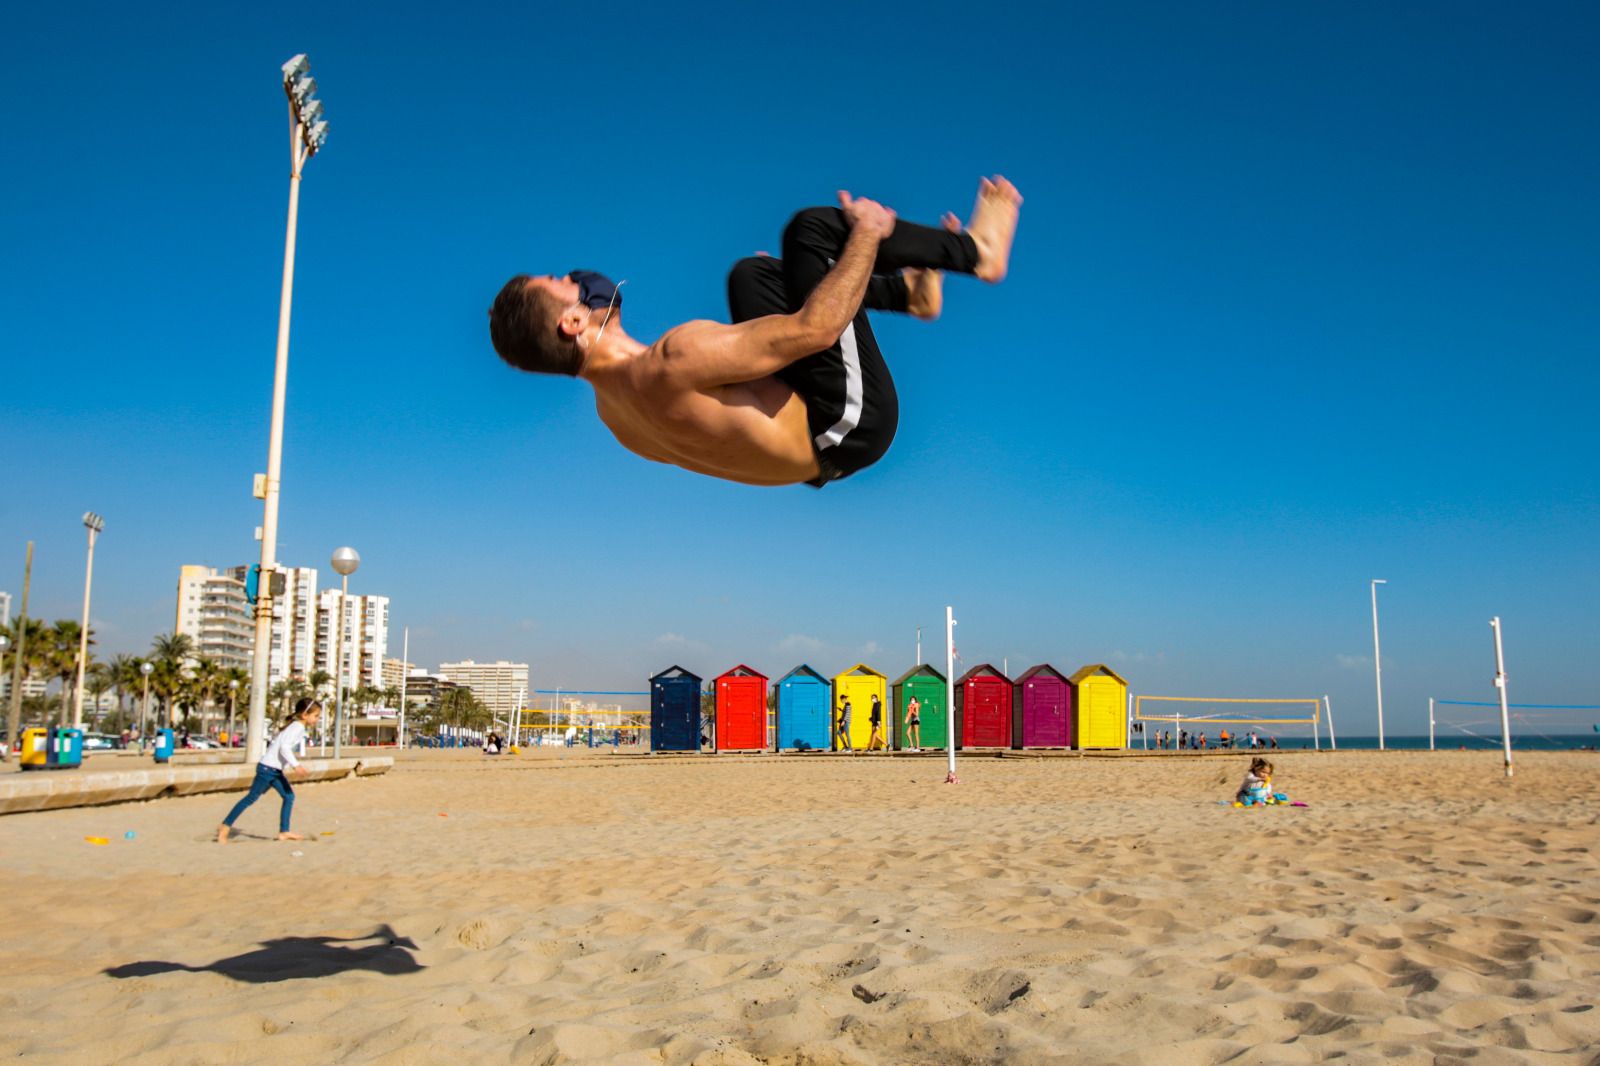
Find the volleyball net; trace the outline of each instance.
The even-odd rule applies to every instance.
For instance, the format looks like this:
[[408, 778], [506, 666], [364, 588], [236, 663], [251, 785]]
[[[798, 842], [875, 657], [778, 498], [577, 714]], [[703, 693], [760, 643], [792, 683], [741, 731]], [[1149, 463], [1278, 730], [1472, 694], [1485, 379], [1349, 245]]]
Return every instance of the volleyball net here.
[[1132, 722], [1141, 724], [1135, 730], [1144, 736], [1144, 747], [1168, 747], [1167, 733], [1171, 733], [1171, 746], [1179, 746], [1185, 736], [1209, 734], [1205, 737], [1208, 748], [1227, 731], [1231, 746], [1238, 746], [1234, 739], [1252, 731], [1267, 739], [1279, 737], [1309, 739], [1320, 749], [1322, 736], [1323, 700], [1315, 697], [1257, 698], [1135, 695], [1132, 699]]
[[[1507, 724], [1513, 746], [1565, 749], [1600, 745], [1600, 705], [1540, 704], [1507, 703]], [[1429, 748], [1434, 751], [1438, 743], [1456, 746], [1501, 748], [1504, 742], [1499, 701], [1452, 700], [1429, 698]]]
[[650, 714], [650, 693], [646, 691], [540, 689], [534, 691], [506, 725], [518, 744], [533, 746], [599, 746], [649, 750]]

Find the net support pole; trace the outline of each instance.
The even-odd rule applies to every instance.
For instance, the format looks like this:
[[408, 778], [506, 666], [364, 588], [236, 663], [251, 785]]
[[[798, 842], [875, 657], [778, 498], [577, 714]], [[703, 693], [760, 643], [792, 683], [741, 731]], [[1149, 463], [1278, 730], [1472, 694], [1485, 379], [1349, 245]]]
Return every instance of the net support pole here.
[[1507, 682], [1504, 667], [1503, 647], [1500, 617], [1496, 616], [1489, 622], [1494, 632], [1496, 663], [1496, 671], [1494, 683], [1499, 691], [1504, 759], [1505, 775], [1509, 780], [1513, 775], [1511, 739], [1509, 731], [1509, 716]]
[[1320, 731], [1318, 718], [1314, 715], [1313, 720], [1314, 749], [1320, 752]]
[[1435, 698], [1429, 697], [1429, 751], [1435, 751]]
[[1330, 750], [1337, 751], [1334, 721], [1331, 712], [1331, 701], [1326, 693], [1323, 698], [1324, 708], [1328, 723], [1328, 728], [1330, 744]]
[[946, 714], [947, 726], [947, 783], [951, 784], [958, 783], [956, 772], [956, 732], [955, 728], [956, 708], [954, 693], [954, 650], [953, 633], [956, 622], [953, 616], [953, 607], [947, 606], [946, 610], [947, 692]]

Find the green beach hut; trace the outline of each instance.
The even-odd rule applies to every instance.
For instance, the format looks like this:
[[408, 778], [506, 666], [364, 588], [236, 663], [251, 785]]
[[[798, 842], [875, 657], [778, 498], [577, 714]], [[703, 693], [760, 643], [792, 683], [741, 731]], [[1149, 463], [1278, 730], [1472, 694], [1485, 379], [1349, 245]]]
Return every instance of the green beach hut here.
[[919, 748], [926, 750], [945, 750], [948, 735], [947, 708], [947, 684], [945, 676], [931, 665], [923, 664], [909, 670], [894, 681], [892, 686], [894, 715], [892, 734], [892, 747], [902, 751], [910, 746], [906, 738], [905, 719], [909, 702], [914, 697], [918, 700], [921, 723]]

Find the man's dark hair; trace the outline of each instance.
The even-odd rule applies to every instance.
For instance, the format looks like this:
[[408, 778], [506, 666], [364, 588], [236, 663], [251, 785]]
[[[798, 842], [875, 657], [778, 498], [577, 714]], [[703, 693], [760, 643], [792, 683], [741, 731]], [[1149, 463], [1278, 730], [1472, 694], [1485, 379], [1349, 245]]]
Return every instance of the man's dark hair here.
[[558, 320], [564, 308], [558, 297], [544, 289], [529, 285], [530, 275], [519, 274], [506, 283], [497, 296], [489, 312], [491, 340], [496, 351], [505, 362], [514, 367], [525, 371], [576, 376], [582, 364], [582, 353], [574, 339], [559, 332]]

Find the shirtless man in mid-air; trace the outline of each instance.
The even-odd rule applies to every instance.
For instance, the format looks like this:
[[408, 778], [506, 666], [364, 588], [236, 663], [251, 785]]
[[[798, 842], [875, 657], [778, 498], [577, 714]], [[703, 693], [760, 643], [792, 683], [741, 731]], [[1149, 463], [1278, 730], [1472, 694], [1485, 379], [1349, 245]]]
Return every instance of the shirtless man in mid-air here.
[[809, 208], [796, 214], [784, 231], [781, 260], [761, 255], [739, 261], [727, 279], [732, 325], [696, 320], [671, 329], [651, 345], [633, 339], [622, 328], [618, 287], [602, 274], [579, 270], [563, 276], [515, 276], [500, 291], [489, 314], [492, 342], [503, 360], [521, 370], [577, 376], [594, 387], [599, 417], [625, 447], [647, 459], [751, 485], [826, 484], [870, 466], [888, 450], [898, 423], [898, 402], [891, 376], [867, 321], [868, 310], [901, 312], [931, 321], [942, 306], [942, 271], [955, 271], [997, 284], [1006, 273], [1022, 197], [1010, 182], [1000, 177], [981, 180], [976, 205], [965, 229], [949, 214], [940, 229], [898, 221], [894, 212], [875, 202], [839, 192], [840, 208]]

